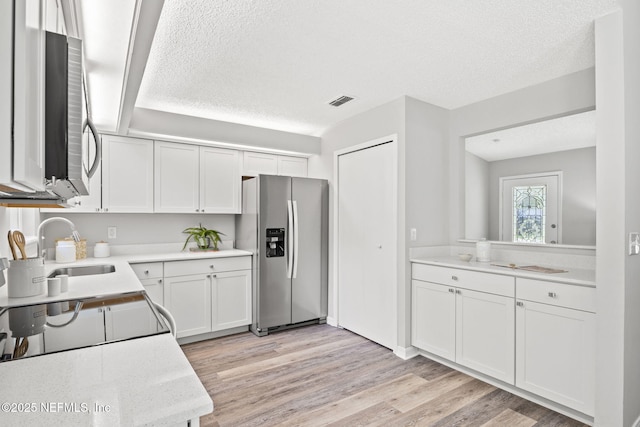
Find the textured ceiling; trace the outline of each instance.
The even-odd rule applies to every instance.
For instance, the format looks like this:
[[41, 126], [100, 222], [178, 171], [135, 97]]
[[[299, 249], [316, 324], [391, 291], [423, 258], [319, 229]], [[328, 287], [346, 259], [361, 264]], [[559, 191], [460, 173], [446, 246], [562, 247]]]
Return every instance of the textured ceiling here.
[[584, 113], [573, 115], [489, 133], [467, 138], [465, 139], [466, 150], [487, 161], [493, 161], [575, 149], [596, 146], [595, 110]]
[[[330, 126], [353, 115], [405, 95], [447, 108], [455, 108], [594, 66], [593, 19], [617, 7], [615, 0], [329, 0], [168, 0], [164, 5], [136, 103], [139, 107], [319, 136]], [[337, 109], [326, 103], [341, 95], [348, 95], [357, 98]]]

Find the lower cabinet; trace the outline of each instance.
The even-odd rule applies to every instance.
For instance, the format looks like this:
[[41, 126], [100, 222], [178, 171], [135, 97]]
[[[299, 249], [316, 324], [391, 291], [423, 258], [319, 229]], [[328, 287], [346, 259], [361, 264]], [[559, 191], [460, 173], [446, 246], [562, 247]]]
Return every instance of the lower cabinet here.
[[[251, 257], [235, 257], [237, 258], [165, 262], [164, 295], [164, 305], [170, 311], [176, 322], [178, 338], [191, 336], [249, 325], [251, 321]], [[198, 272], [202, 270], [208, 271], [195, 274], [179, 274], [188, 271]]]
[[429, 265], [412, 264], [412, 346], [441, 357], [590, 416], [594, 415], [595, 375], [595, 288], [491, 274]]
[[513, 298], [444, 285], [414, 280], [412, 284], [413, 289], [412, 344], [419, 348], [514, 385], [514, 323]]
[[[583, 301], [595, 300], [595, 289], [522, 279], [518, 279], [517, 283], [523, 290], [520, 294], [528, 299], [518, 297], [516, 311], [516, 386], [589, 415], [594, 415], [595, 383], [595, 313], [584, 310], [592, 308], [591, 302], [585, 306], [579, 301], [580, 309], [569, 308], [559, 304], [573, 305], [579, 299]], [[539, 296], [532, 295], [528, 288], [534, 291], [541, 291]]]

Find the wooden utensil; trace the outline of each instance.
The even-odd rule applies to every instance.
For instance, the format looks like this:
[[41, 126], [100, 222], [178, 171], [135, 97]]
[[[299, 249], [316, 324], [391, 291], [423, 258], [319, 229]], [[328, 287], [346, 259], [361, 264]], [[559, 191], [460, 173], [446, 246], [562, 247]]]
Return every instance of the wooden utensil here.
[[13, 239], [20, 252], [22, 256], [21, 260], [26, 260], [27, 258], [25, 246], [26, 246], [26, 240], [24, 235], [21, 231], [17, 230], [13, 232]]
[[14, 241], [13, 237], [12, 232], [10, 229], [8, 232], [8, 237], [9, 247], [11, 251], [13, 259], [16, 260], [18, 259], [16, 253], [14, 245]]

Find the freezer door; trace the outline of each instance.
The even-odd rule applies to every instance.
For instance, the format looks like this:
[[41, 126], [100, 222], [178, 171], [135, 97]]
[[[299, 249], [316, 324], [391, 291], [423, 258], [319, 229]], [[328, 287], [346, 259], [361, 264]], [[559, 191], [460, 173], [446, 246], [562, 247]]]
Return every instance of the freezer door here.
[[294, 221], [297, 234], [294, 238], [297, 245], [294, 251], [294, 263], [292, 287], [292, 323], [296, 323], [319, 318], [327, 318], [327, 299], [328, 279], [327, 275], [328, 243], [328, 185], [326, 180], [298, 178], [292, 178], [292, 197], [295, 212]]
[[[256, 325], [258, 329], [263, 330], [271, 327], [284, 325], [292, 323], [291, 316], [291, 280], [287, 276], [287, 272], [290, 247], [288, 243], [290, 231], [287, 226], [289, 220], [288, 213], [288, 202], [291, 198], [291, 178], [281, 176], [259, 175], [259, 198], [258, 202], [259, 210], [258, 248], [259, 258], [257, 292], [258, 306], [256, 312]], [[279, 251], [266, 251], [273, 237], [281, 234], [275, 230], [284, 230], [284, 256], [277, 256]]]

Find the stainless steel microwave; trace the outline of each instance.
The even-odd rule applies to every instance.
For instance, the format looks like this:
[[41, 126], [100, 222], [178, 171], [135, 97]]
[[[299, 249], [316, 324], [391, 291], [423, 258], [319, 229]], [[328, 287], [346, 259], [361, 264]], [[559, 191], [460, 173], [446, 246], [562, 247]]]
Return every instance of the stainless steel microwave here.
[[[46, 32], [45, 85], [45, 175], [47, 189], [66, 199], [80, 195], [88, 195], [89, 179], [97, 170], [100, 160], [100, 138], [88, 116], [82, 66], [82, 40], [55, 33]], [[89, 145], [91, 138], [96, 145], [95, 158], [88, 159]], [[86, 136], [86, 142], [82, 139]]]

